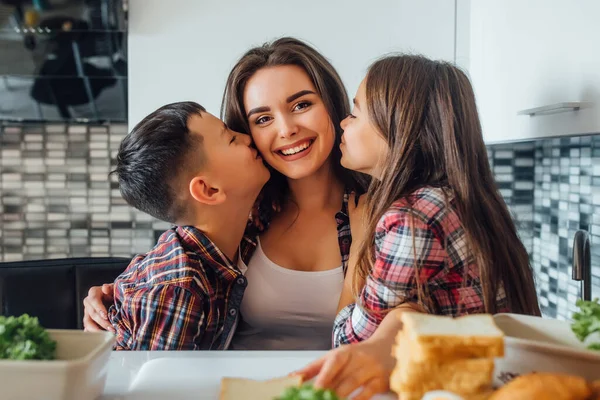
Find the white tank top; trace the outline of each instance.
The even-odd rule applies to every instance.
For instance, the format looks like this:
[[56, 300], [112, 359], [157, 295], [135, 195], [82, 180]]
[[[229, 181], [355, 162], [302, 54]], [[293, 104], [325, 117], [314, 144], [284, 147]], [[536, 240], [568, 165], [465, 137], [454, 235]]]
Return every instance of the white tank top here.
[[248, 284], [245, 291], [240, 310], [242, 318], [230, 346], [230, 350], [329, 350], [332, 345], [332, 329], [343, 284], [344, 277], [342, 267], [324, 271], [310, 272], [285, 269], [268, 259], [258, 241], [257, 247], [247, 267], [239, 256], [238, 267], [245, 274]]

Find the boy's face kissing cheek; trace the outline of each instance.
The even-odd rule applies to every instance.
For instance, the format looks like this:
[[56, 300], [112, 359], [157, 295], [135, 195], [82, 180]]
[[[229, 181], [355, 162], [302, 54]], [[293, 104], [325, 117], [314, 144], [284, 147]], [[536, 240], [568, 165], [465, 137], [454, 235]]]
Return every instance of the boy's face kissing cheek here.
[[269, 178], [269, 173], [256, 149], [252, 143], [250, 135], [239, 133], [231, 130], [218, 118], [207, 113], [195, 120], [198, 125], [197, 132], [205, 132], [203, 139], [204, 153], [207, 159], [207, 166], [213, 174], [217, 175], [219, 181], [227, 192], [243, 196], [260, 190]]

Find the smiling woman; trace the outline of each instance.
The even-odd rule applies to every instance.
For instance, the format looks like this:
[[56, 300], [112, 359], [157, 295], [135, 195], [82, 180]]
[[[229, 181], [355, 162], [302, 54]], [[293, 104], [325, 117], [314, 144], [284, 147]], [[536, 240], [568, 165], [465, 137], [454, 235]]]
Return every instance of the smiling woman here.
[[283, 38], [250, 50], [238, 62], [228, 78], [222, 111], [223, 118], [234, 130], [251, 133], [256, 146], [271, 170], [271, 178], [264, 190], [254, 216], [255, 228], [248, 231], [239, 265], [246, 273], [248, 283], [241, 306], [242, 323], [232, 343], [233, 349], [327, 349], [331, 347], [331, 327], [339, 304], [351, 243], [348, 209], [349, 191], [361, 190], [358, 176], [341, 167], [339, 146], [342, 132], [339, 123], [350, 111], [348, 96], [338, 75], [328, 61], [314, 49], [302, 42], [291, 38]]
[[[309, 154], [316, 137], [308, 137], [310, 138], [298, 139], [292, 144], [279, 147], [273, 150], [286, 161], [294, 161], [304, 157]], [[297, 113], [306, 111], [310, 107], [314, 105], [314, 101], [312, 102], [306, 97], [311, 95], [319, 97], [313, 90], [301, 90], [300, 91], [290, 96], [286, 100], [286, 104], [291, 104], [299, 100], [296, 104], [293, 105], [292, 110]], [[273, 112], [270, 107], [258, 107], [251, 110], [248, 114], [248, 120], [254, 114]], [[267, 116], [262, 116], [256, 119], [256, 124], [265, 127], [270, 121]], [[277, 67], [282, 69], [291, 68], [296, 68], [291, 66], [284, 67]], [[307, 86], [311, 86], [310, 81]], [[289, 71], [287, 71], [289, 76]]]
[[247, 82], [244, 93], [244, 107], [250, 110], [247, 115], [248, 122], [255, 144], [269, 165], [287, 177], [293, 179], [299, 179], [312, 176], [317, 173], [328, 173], [332, 170], [330, 157], [335, 141], [335, 130], [322, 99], [316, 92], [316, 88], [307, 74], [301, 67], [293, 65], [283, 65], [260, 69]]

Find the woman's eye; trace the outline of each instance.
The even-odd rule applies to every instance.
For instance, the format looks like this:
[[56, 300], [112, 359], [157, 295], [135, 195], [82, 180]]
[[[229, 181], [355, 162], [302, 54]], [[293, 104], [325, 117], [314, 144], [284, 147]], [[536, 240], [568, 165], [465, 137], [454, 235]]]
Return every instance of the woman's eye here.
[[236, 135], [232, 136], [231, 141], [230, 139], [230, 144], [234, 142], [236, 139]]
[[304, 101], [297, 104], [296, 105], [294, 108], [294, 110], [301, 110], [306, 108], [313, 104], [309, 103], [311, 102]]
[[355, 116], [354, 115], [350, 113], [351, 114], [347, 114], [346, 118], [348, 118], [353, 119], [357, 117]]
[[259, 118], [254, 122], [258, 125], [264, 124], [270, 120], [270, 117], [264, 116], [263, 116]]

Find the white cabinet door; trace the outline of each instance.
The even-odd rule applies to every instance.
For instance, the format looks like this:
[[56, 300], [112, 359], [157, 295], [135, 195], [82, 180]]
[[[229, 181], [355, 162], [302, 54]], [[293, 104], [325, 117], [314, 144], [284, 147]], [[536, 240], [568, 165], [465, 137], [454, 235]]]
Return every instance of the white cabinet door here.
[[454, 60], [455, 2], [447, 0], [380, 0], [368, 2], [363, 0], [308, 0], [304, 1], [262, 0], [249, 1], [243, 0], [129, 0], [130, 16], [128, 35], [129, 84], [129, 123], [131, 127], [154, 109], [169, 102], [191, 100], [201, 103], [212, 113], [218, 114], [226, 78], [237, 59], [249, 48], [281, 36], [295, 36], [312, 44], [327, 57], [338, 71], [352, 97], [371, 62], [385, 53], [396, 51], [420, 53], [437, 59]]
[[[564, 135], [570, 135], [600, 132], [600, 0], [477, 0], [471, 1], [470, 34], [470, 73], [475, 89], [485, 137], [487, 143]], [[532, 116], [517, 115], [518, 111], [567, 102], [583, 102], [581, 110]]]

